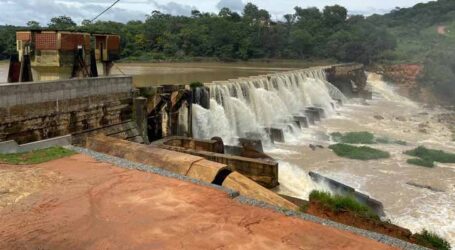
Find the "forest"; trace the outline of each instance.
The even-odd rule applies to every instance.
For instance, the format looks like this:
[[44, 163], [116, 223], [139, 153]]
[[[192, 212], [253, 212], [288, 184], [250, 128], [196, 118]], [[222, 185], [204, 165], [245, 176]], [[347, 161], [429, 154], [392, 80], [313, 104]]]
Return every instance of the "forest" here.
[[125, 24], [111, 21], [98, 21], [93, 23], [84, 20], [79, 26], [70, 18], [65, 16], [52, 18], [47, 25], [42, 26], [35, 21], [28, 22], [28, 27], [19, 27], [5, 26], [0, 29], [0, 56], [6, 58], [14, 49], [14, 30], [18, 28], [42, 28], [118, 33], [122, 36], [122, 57], [132, 60], [148, 60], [187, 59], [198, 57], [213, 57], [225, 61], [265, 58], [305, 59], [314, 58], [333, 58], [340, 61], [356, 61], [367, 63], [380, 58], [382, 54], [395, 48], [396, 44], [395, 39], [383, 28], [378, 28], [375, 24], [368, 21], [362, 16], [348, 16], [348, 10], [338, 5], [325, 7], [322, 11], [316, 8], [295, 8], [295, 13], [285, 15], [281, 21], [272, 21], [269, 12], [263, 9], [259, 9], [256, 5], [248, 3], [241, 14], [226, 8], [221, 9], [219, 13], [202, 13], [194, 9], [191, 16], [174, 16], [156, 11], [147, 16], [145, 21], [131, 21]]
[[[15, 30], [27, 28], [40, 28], [117, 33], [122, 36], [122, 58], [126, 61], [176, 61], [213, 59], [223, 61], [259, 59], [298, 59], [302, 60], [331, 59], [341, 62], [359, 62], [368, 65], [394, 63], [417, 63], [426, 65], [421, 80], [421, 84], [431, 88], [445, 100], [455, 103], [455, 35], [449, 31], [455, 30], [455, 0], [439, 0], [433, 2], [418, 4], [411, 8], [397, 8], [385, 15], [374, 15], [366, 17], [359, 15], [348, 15], [348, 10], [340, 5], [327, 6], [323, 9], [294, 7], [294, 13], [285, 15], [280, 20], [272, 20], [269, 12], [251, 3], [246, 4], [241, 14], [226, 8], [221, 9], [218, 13], [205, 13], [194, 9], [190, 16], [174, 16], [154, 10], [142, 21], [134, 20], [124, 23], [109, 21], [101, 21], [91, 22], [87, 20], [78, 25], [69, 17], [63, 16], [52, 18], [49, 23], [44, 25], [32, 20], [27, 23], [27, 27], [0, 26], [0, 59], [7, 59], [15, 50]], [[444, 34], [436, 32], [442, 29]]]

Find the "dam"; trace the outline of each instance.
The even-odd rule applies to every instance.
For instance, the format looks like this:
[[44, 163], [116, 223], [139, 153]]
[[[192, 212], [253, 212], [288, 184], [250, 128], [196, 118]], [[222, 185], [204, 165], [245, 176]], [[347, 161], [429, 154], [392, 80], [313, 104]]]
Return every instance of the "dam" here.
[[[330, 132], [367, 130], [384, 133], [379, 127], [394, 127], [384, 121], [377, 127], [377, 121], [370, 118], [379, 114], [387, 118], [384, 108], [402, 109], [411, 114], [423, 110], [411, 102], [403, 109], [403, 102], [408, 102], [396, 96], [381, 82], [367, 76], [362, 65], [343, 64], [337, 65], [280, 71], [255, 76], [196, 84], [164, 85], [135, 88], [131, 76], [121, 76], [53, 81], [34, 83], [11, 83], [0, 86], [7, 101], [1, 102], [2, 119], [0, 123], [2, 143], [15, 141], [23, 145], [60, 136], [71, 135], [72, 143], [88, 147], [97, 151], [135, 161], [168, 168], [181, 174], [199, 178], [238, 190], [243, 194], [273, 204], [294, 209], [295, 205], [275, 194], [306, 200], [311, 190], [327, 190], [327, 186], [312, 180], [308, 173], [313, 172], [348, 186], [353, 190], [367, 196], [368, 201], [376, 199], [384, 203], [385, 216], [402, 226], [408, 227], [416, 232], [422, 229], [412, 223], [414, 218], [407, 217], [404, 204], [398, 208], [391, 202], [395, 197], [367, 185], [368, 168], [361, 168], [363, 163], [336, 158], [326, 147], [331, 143]], [[405, 134], [395, 135], [396, 138], [417, 144]], [[376, 169], [387, 172], [393, 170], [381, 168], [381, 164], [369, 162]], [[195, 158], [173, 157], [177, 153], [191, 154]], [[363, 120], [357, 117], [355, 112], [363, 112]], [[449, 203], [440, 205], [449, 207], [453, 199], [448, 197]], [[451, 231], [441, 227], [440, 234]], [[100, 134], [108, 135], [110, 138], [96, 137]], [[349, 170], [346, 166], [350, 166], [360, 172]], [[179, 165], [183, 167], [174, 169], [168, 167]], [[423, 211], [420, 220], [426, 222]], [[163, 152], [164, 158], [155, 152]], [[33, 92], [41, 94], [30, 97]], [[46, 91], [55, 91], [50, 96]], [[386, 177], [379, 171], [378, 176]], [[390, 150], [400, 150], [391, 146]], [[409, 179], [417, 178], [410, 174]], [[440, 168], [441, 173], [447, 170]], [[398, 162], [403, 160], [394, 158]]]
[[316, 68], [241, 79], [224, 82], [215, 82], [207, 84], [210, 93], [209, 110], [198, 104], [193, 105], [193, 136], [197, 138], [208, 138], [219, 135], [225, 141], [232, 144], [237, 144], [238, 138], [256, 137], [270, 144], [270, 134], [272, 130], [284, 131], [284, 136], [289, 138], [290, 134], [301, 132], [299, 120], [310, 120], [314, 124], [314, 116], [309, 108], [321, 108], [324, 116], [331, 116], [335, 111], [337, 106], [347, 101], [346, 97], [334, 86], [326, 80], [326, 74], [324, 68]]

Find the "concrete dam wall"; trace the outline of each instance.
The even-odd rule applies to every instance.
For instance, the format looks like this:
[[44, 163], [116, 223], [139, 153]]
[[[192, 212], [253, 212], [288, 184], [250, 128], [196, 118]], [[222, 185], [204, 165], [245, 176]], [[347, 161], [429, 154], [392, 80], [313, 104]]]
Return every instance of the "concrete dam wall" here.
[[[240, 138], [260, 139], [266, 143], [284, 142], [289, 135], [298, 132], [300, 128], [313, 124], [323, 118], [334, 114], [336, 106], [348, 100], [340, 90], [327, 80], [327, 71], [334, 67], [319, 67], [247, 78], [234, 79], [229, 81], [208, 83], [201, 91], [208, 92], [200, 97], [209, 97], [209, 100], [196, 100], [192, 107], [192, 133], [195, 138], [206, 139], [216, 136], [221, 137], [228, 145], [237, 145]], [[361, 68], [355, 68], [356, 72]], [[358, 86], [364, 84], [359, 82]], [[363, 70], [359, 70], [364, 74]]]
[[104, 78], [93, 78], [43, 82], [0, 84], [0, 141], [14, 140], [20, 144], [71, 134], [77, 141], [89, 134], [104, 128], [104, 133], [115, 135], [124, 138], [139, 138], [132, 118], [133, 89], [131, 77], [108, 77]]
[[147, 97], [147, 109], [148, 136], [151, 141], [158, 140], [170, 136], [187, 136], [202, 139], [209, 139], [215, 136], [221, 137], [227, 145], [236, 145], [239, 139], [246, 137], [256, 139], [281, 142], [285, 141], [285, 130], [312, 125], [322, 117], [332, 112], [334, 106], [346, 100], [345, 95], [362, 97], [369, 96], [366, 87], [366, 77], [363, 65], [355, 64], [343, 64], [331, 66], [311, 68], [287, 72], [283, 72], [259, 76], [207, 83], [200, 86], [164, 86], [140, 89]]

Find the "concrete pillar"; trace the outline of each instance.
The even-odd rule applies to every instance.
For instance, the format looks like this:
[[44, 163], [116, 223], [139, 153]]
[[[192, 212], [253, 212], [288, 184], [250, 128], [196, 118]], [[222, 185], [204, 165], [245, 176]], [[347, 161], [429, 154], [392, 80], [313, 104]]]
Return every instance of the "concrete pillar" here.
[[134, 114], [133, 115], [135, 121], [137, 125], [138, 130], [140, 134], [144, 140], [144, 142], [148, 144], [149, 143], [147, 127], [147, 98], [141, 97], [137, 97], [133, 99]]
[[294, 121], [298, 122], [299, 126], [301, 127], [299, 128], [308, 128], [309, 126], [309, 122], [307, 118], [308, 117], [302, 116], [294, 116]]
[[188, 106], [188, 122], [187, 126], [188, 130], [188, 137], [193, 137], [193, 126], [192, 122], [193, 118], [192, 106], [193, 102], [193, 92], [191, 91], [189, 91], [189, 95], [187, 100]]
[[273, 143], [276, 142], [280, 142], [284, 143], [285, 142], [284, 133], [282, 129], [278, 128], [265, 128], [265, 130], [267, 134], [270, 138]]

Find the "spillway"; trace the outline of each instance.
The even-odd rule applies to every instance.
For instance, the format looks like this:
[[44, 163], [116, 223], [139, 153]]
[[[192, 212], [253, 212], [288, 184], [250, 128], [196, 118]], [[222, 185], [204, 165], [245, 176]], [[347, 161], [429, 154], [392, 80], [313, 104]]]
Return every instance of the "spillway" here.
[[266, 143], [270, 141], [269, 137], [266, 132], [267, 128], [277, 128], [284, 131], [285, 137], [289, 137], [301, 132], [299, 127], [295, 125], [295, 117], [305, 116], [305, 110], [309, 107], [322, 108], [326, 116], [333, 115], [338, 104], [347, 101], [346, 97], [334, 86], [327, 81], [324, 68], [320, 67], [279, 73], [206, 84], [209, 93], [197, 91], [197, 96], [209, 95], [209, 104], [201, 105], [193, 104], [193, 134], [195, 138], [205, 139], [217, 136], [222, 138], [226, 144], [236, 145], [238, 138], [258, 137]]

